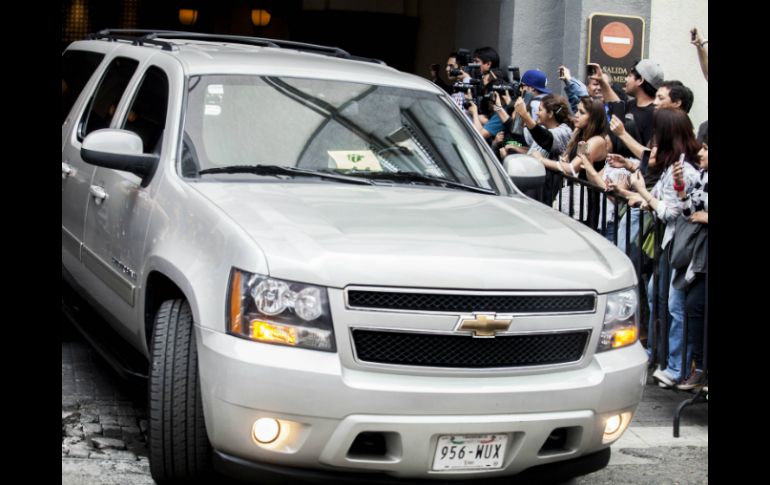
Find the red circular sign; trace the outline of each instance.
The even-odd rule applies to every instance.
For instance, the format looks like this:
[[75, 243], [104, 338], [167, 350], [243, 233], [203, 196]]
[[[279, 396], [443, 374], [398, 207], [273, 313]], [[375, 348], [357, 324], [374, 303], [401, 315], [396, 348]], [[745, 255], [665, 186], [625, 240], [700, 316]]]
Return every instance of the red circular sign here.
[[622, 58], [629, 54], [634, 45], [634, 37], [630, 28], [626, 25], [620, 22], [611, 22], [604, 27], [600, 33], [600, 45], [603, 52], [613, 58]]

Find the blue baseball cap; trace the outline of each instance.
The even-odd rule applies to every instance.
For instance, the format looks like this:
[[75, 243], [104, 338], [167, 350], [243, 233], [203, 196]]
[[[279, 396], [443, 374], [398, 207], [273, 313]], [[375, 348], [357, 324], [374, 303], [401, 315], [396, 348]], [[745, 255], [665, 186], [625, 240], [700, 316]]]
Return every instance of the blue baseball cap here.
[[538, 91], [546, 94], [550, 94], [551, 90], [547, 88], [547, 78], [544, 72], [537, 70], [527, 70], [523, 75], [521, 79], [521, 84], [532, 87]]

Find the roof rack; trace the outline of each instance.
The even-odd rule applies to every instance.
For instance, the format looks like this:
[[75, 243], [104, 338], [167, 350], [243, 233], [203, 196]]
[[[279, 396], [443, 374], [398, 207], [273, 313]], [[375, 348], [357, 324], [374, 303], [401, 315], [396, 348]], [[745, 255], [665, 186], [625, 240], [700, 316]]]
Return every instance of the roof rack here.
[[179, 31], [131, 29], [105, 29], [95, 33], [89, 34], [87, 38], [93, 40], [104, 39], [110, 41], [116, 41], [121, 40], [130, 42], [134, 45], [155, 45], [169, 51], [177, 49], [177, 45], [160, 39], [176, 39], [199, 40], [215, 42], [223, 42], [275, 48], [287, 48], [327, 55], [333, 57], [376, 63], [386, 65], [383, 61], [377, 59], [353, 56], [343, 49], [338, 48], [292, 41], [233, 35], [199, 33]]

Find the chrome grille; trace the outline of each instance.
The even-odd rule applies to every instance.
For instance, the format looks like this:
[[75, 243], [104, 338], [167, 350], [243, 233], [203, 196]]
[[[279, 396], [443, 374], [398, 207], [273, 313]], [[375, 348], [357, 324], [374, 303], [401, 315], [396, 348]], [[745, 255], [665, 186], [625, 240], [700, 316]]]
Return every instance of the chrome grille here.
[[506, 313], [558, 313], [591, 312], [595, 309], [595, 295], [589, 293], [541, 295], [534, 294], [530, 295], [523, 294], [513, 295], [483, 294], [424, 293], [414, 292], [395, 292], [360, 290], [348, 290], [348, 303], [350, 307], [359, 308], [456, 313], [487, 312]]

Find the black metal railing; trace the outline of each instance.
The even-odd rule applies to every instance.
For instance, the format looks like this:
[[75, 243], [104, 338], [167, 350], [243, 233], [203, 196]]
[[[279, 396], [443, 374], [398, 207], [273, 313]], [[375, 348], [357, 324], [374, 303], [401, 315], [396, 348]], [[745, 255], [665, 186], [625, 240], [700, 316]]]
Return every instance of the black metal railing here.
[[[646, 337], [647, 348], [651, 350], [650, 369], [657, 367], [666, 368], [669, 343], [669, 320], [668, 301], [671, 271], [668, 262], [668, 253], [661, 248], [665, 225], [654, 213], [629, 206], [627, 198], [615, 192], [607, 192], [586, 180], [553, 171], [548, 171], [548, 189], [540, 192], [542, 202], [576, 219], [607, 237], [627, 255], [634, 264], [639, 284], [642, 321], [640, 325], [644, 336], [644, 328], [647, 328]], [[681, 411], [688, 406], [707, 401], [708, 367], [708, 277], [706, 273], [702, 361], [705, 386], [700, 388], [695, 396], [682, 402], [674, 414], [674, 436], [678, 438]], [[688, 350], [688, 334], [691, 330], [685, 297], [682, 336], [682, 379], [689, 376], [691, 362], [687, 362]], [[612, 208], [612, 220], [608, 223], [608, 206]], [[623, 232], [624, 238], [619, 242], [619, 231]], [[633, 230], [633, 223], [637, 223], [637, 230]]]

